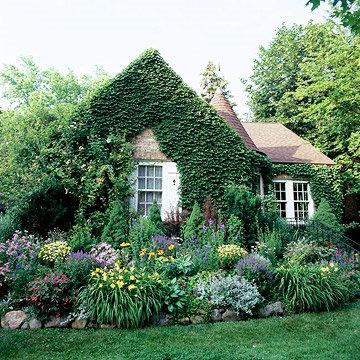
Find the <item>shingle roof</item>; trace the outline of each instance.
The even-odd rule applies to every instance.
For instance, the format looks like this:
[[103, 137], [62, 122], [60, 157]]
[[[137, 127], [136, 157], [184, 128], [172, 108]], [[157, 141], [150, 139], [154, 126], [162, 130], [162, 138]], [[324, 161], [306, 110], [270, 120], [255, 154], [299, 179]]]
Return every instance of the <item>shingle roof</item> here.
[[245, 143], [247, 147], [253, 150], [258, 151], [257, 147], [244, 128], [242, 124], [238, 118], [231, 105], [224, 95], [220, 89], [218, 89], [212, 99], [210, 103], [215, 109], [220, 116], [224, 118], [233, 129], [238, 133]]
[[269, 123], [247, 122], [243, 122], [242, 125], [259, 150], [264, 153], [275, 162], [280, 163], [301, 163], [322, 164], [331, 165], [335, 164], [333, 161], [313, 146], [280, 123]]

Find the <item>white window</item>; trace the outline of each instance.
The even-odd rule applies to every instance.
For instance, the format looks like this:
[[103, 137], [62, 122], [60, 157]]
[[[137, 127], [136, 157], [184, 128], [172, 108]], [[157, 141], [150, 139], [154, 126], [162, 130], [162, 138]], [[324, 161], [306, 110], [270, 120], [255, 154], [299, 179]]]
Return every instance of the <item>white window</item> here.
[[275, 200], [278, 206], [280, 216], [289, 220], [289, 221], [294, 220], [297, 222], [303, 222], [313, 215], [314, 211], [314, 204], [312, 199], [308, 182], [297, 180], [274, 180], [274, 184]]
[[147, 215], [150, 208], [152, 204], [156, 201], [161, 208], [162, 202], [162, 184], [163, 170], [162, 166], [156, 165], [139, 165], [137, 171], [137, 210], [145, 215]]

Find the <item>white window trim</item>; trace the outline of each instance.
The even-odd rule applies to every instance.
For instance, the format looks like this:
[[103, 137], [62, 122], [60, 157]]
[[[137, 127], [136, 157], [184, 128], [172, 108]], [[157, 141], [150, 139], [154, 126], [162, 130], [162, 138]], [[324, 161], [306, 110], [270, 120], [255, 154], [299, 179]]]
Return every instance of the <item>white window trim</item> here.
[[295, 217], [295, 205], [293, 188], [293, 184], [296, 183], [303, 183], [308, 185], [308, 217], [311, 218], [314, 214], [315, 210], [315, 206], [311, 193], [311, 189], [310, 185], [308, 181], [292, 179], [291, 180], [287, 179], [275, 179], [274, 178], [273, 183], [285, 183], [286, 205], [286, 219], [289, 221], [296, 220]]

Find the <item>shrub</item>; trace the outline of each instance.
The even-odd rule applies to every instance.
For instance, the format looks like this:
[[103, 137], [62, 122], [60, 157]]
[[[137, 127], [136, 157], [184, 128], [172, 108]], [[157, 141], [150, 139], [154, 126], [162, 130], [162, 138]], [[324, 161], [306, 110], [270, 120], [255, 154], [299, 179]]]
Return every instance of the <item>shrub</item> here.
[[257, 239], [257, 235], [259, 220], [262, 216], [262, 202], [260, 196], [253, 194], [247, 187], [231, 185], [227, 188], [225, 196], [225, 208], [228, 216], [234, 215], [241, 220], [244, 226], [244, 239], [248, 245], [254, 245]]
[[222, 245], [218, 247], [217, 252], [218, 250], [218, 255], [221, 266], [228, 269], [232, 268], [237, 261], [244, 256], [247, 255], [247, 251], [241, 247], [237, 245], [231, 244], [227, 245]]
[[282, 255], [283, 249], [283, 243], [282, 239], [281, 234], [278, 230], [275, 229], [271, 230], [267, 229], [264, 231], [259, 231], [259, 241], [256, 246], [256, 251], [261, 255], [262, 255], [270, 260], [272, 264], [276, 264]]
[[119, 327], [128, 328], [138, 327], [144, 325], [153, 316], [158, 314], [161, 308], [162, 302], [162, 289], [160, 276], [156, 273], [151, 274], [132, 268], [122, 268], [117, 264], [112, 268], [102, 269], [98, 268], [92, 272], [90, 284], [81, 292], [79, 300], [86, 310], [91, 319], [101, 324], [113, 324]]
[[261, 294], [264, 295], [268, 293], [271, 288], [272, 283], [274, 278], [274, 274], [272, 269], [272, 265], [270, 260], [256, 253], [250, 253], [238, 262], [236, 266], [238, 272], [240, 276], [244, 277], [247, 281], [253, 282], [257, 285]]
[[153, 223], [155, 228], [156, 234], [159, 235], [164, 235], [165, 233], [165, 227], [162, 221], [161, 217], [161, 213], [160, 208], [156, 201], [154, 201], [149, 210], [149, 214], [148, 215], [149, 221]]
[[165, 233], [169, 236], [180, 237], [182, 224], [183, 224], [183, 217], [180, 213], [178, 208], [175, 209], [171, 208], [170, 212], [168, 212], [164, 221], [165, 231]]
[[336, 265], [332, 263], [328, 265], [308, 265], [287, 267], [281, 266], [277, 271], [276, 277], [280, 294], [287, 308], [291, 311], [297, 312], [329, 310], [348, 300], [351, 293], [349, 279], [340, 271]]
[[106, 242], [114, 246], [118, 246], [119, 244], [128, 240], [129, 232], [129, 216], [125, 210], [124, 205], [120, 201], [116, 201], [113, 206], [110, 212], [110, 216], [109, 220], [107, 224], [104, 228], [101, 237], [101, 242]]
[[87, 284], [89, 280], [89, 276], [92, 270], [94, 270], [98, 265], [95, 259], [89, 253], [79, 252], [71, 253], [64, 263], [59, 265], [56, 270], [65, 274], [70, 278], [71, 286], [77, 289]]
[[97, 263], [98, 265], [102, 267], [111, 266], [115, 264], [119, 257], [119, 252], [113, 248], [110, 244], [105, 243], [101, 243], [96, 245], [90, 250], [90, 254]]
[[217, 275], [210, 278], [210, 280], [204, 281], [200, 281], [196, 288], [196, 291], [200, 299], [208, 299], [213, 307], [227, 308], [235, 311], [241, 313], [252, 315], [252, 310], [262, 302], [262, 298], [255, 284], [252, 284], [242, 277], [235, 275], [236, 276], [226, 275]]
[[4, 263], [0, 267], [0, 287], [3, 294], [8, 288], [11, 292], [11, 296], [16, 299], [20, 299], [24, 297], [26, 292], [26, 285], [35, 275], [38, 265], [36, 261], [39, 248], [39, 241], [35, 236], [30, 235], [26, 232], [16, 231], [13, 235], [11, 239], [4, 244], [0, 244], [0, 262]]
[[38, 314], [39, 318], [44, 319], [44, 320], [51, 316], [59, 317], [68, 313], [72, 308], [74, 300], [74, 295], [71, 289], [71, 282], [69, 277], [63, 273], [56, 273], [48, 273], [44, 278], [40, 278], [36, 279], [29, 284], [27, 301], [30, 307]]
[[87, 251], [91, 249], [95, 244], [96, 243], [95, 239], [93, 239], [91, 235], [91, 231], [89, 225], [83, 224], [76, 224], [72, 229], [69, 235], [69, 239], [68, 241], [69, 245], [73, 251], [78, 251], [82, 250]]
[[308, 242], [303, 239], [295, 241], [288, 244], [286, 248], [283, 256], [284, 260], [289, 266], [296, 265], [304, 265], [309, 263], [313, 263], [320, 260], [321, 256], [322, 248], [312, 241]]
[[165, 310], [166, 312], [176, 316], [183, 311], [186, 305], [188, 296], [187, 292], [185, 290], [184, 284], [180, 282], [176, 277], [175, 277], [168, 281], [164, 285], [164, 291], [163, 295], [164, 299], [163, 301]]
[[241, 245], [243, 244], [244, 228], [244, 226], [242, 222], [236, 215], [232, 214], [231, 215], [226, 224], [227, 242], [230, 243]]
[[69, 245], [64, 241], [55, 241], [42, 245], [39, 252], [39, 259], [46, 264], [52, 266], [56, 263], [63, 262], [65, 258], [69, 255], [70, 251], [71, 250]]
[[183, 228], [183, 238], [185, 242], [187, 242], [193, 239], [201, 237], [203, 230], [204, 218], [200, 208], [197, 202], [195, 202], [192, 211]]

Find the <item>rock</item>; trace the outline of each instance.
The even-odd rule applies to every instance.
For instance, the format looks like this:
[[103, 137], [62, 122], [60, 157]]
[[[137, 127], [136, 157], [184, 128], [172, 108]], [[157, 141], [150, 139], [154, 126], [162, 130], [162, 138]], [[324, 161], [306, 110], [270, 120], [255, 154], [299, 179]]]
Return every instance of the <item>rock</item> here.
[[115, 325], [105, 324], [101, 324], [100, 327], [102, 329], [114, 329], [115, 327]]
[[21, 329], [29, 329], [29, 322], [25, 321], [21, 326]]
[[190, 324], [190, 319], [189, 317], [186, 317], [182, 318], [178, 320], [177, 321], [178, 324], [182, 325], [186, 325]]
[[217, 322], [222, 320], [222, 313], [220, 309], [214, 309], [212, 312], [211, 319], [212, 321]]
[[69, 326], [70, 322], [70, 318], [68, 316], [66, 317], [52, 317], [45, 323], [44, 327], [47, 328], [64, 328]]
[[167, 314], [160, 314], [160, 316], [158, 320], [158, 324], [161, 326], [166, 326], [171, 324], [173, 320], [173, 317], [171, 315]]
[[86, 327], [87, 323], [87, 319], [76, 319], [72, 322], [71, 327], [74, 329], [84, 329]]
[[284, 309], [283, 305], [281, 301], [277, 301], [277, 302], [270, 304], [267, 305], [261, 309], [259, 311], [260, 316], [267, 317], [277, 315], [275, 316], [279, 316], [284, 315]]
[[24, 311], [18, 310], [20, 311], [13, 311], [7, 312], [1, 320], [1, 326], [6, 329], [17, 329], [21, 327], [21, 326], [25, 321], [27, 317], [27, 316]]
[[42, 325], [42, 323], [38, 320], [34, 318], [30, 320], [29, 324], [29, 328], [32, 329], [41, 329]]
[[191, 317], [190, 316], [190, 320], [192, 324], [200, 324], [205, 322], [205, 320], [204, 316], [200, 315], [196, 315]]
[[238, 321], [243, 319], [243, 317], [236, 312], [232, 310], [226, 310], [222, 315], [222, 320], [225, 321]]

